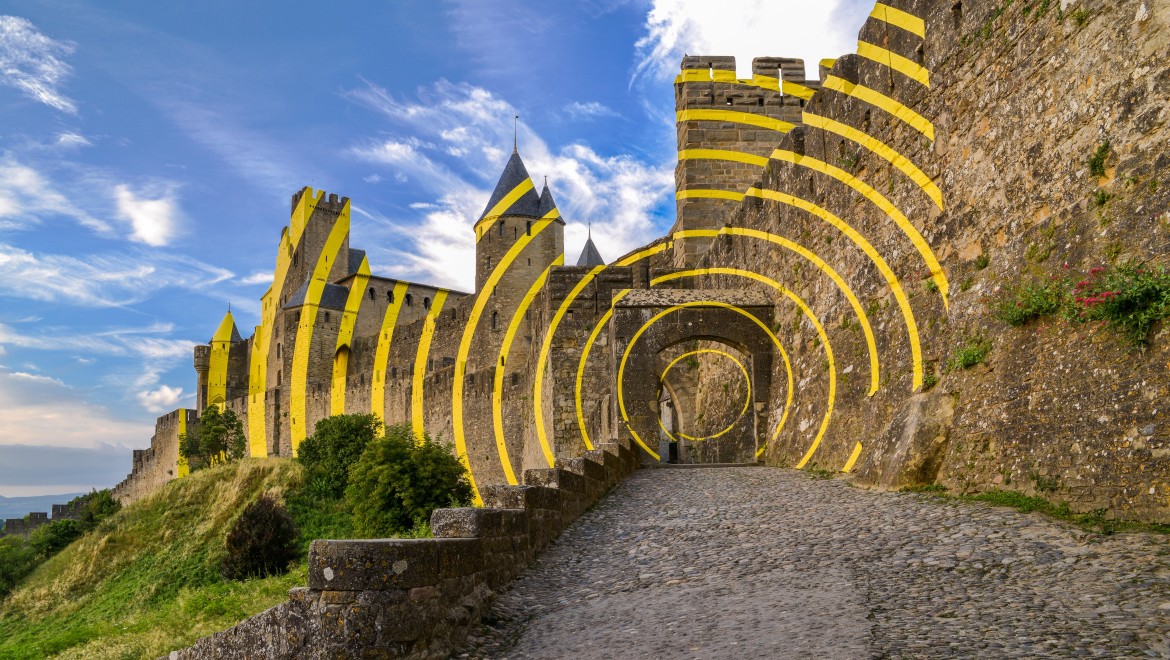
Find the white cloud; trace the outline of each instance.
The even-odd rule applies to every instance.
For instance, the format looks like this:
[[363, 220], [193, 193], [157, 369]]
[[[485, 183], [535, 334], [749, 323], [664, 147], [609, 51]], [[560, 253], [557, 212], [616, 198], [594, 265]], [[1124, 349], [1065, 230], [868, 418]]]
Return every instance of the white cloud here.
[[636, 44], [637, 56], [634, 77], [672, 78], [677, 74], [682, 55], [734, 55], [740, 78], [751, 77], [751, 58], [763, 56], [797, 57], [804, 59], [807, 72], [815, 79], [819, 60], [854, 52], [857, 32], [872, 2], [862, 11], [860, 0], [741, 0], [730, 7], [724, 0], [652, 0], [645, 27], [646, 33]]
[[133, 304], [148, 299], [154, 292], [167, 287], [180, 287], [191, 290], [202, 291], [233, 276], [232, 272], [180, 255], [135, 250], [112, 254], [94, 254], [77, 257], [65, 255], [35, 254], [8, 244], [0, 243], [0, 280], [6, 284], [0, 290], [0, 298], [19, 298], [55, 302], [64, 302], [85, 307], [113, 307]]
[[[419, 92], [418, 101], [399, 100], [374, 85], [348, 93], [351, 99], [383, 114], [409, 137], [385, 138], [353, 148], [353, 153], [380, 163], [418, 183], [420, 192], [428, 198], [410, 202], [411, 209], [422, 212], [421, 218], [388, 218], [368, 208], [354, 210], [372, 221], [372, 232], [413, 237], [410, 251], [370, 251], [374, 267], [389, 268], [390, 274], [471, 291], [474, 284], [474, 222], [479, 218], [509, 155], [506, 147], [512, 143], [514, 106], [483, 88], [441, 80]], [[627, 155], [603, 157], [586, 144], [570, 144], [553, 150], [543, 139], [520, 124], [520, 152], [538, 188], [545, 174], [566, 222], [575, 222], [566, 233], [566, 260], [574, 261], [585, 241], [584, 221], [593, 221], [595, 240], [606, 255], [617, 256], [651, 240], [665, 228], [657, 227], [652, 211], [673, 189], [673, 162], [652, 166]]]
[[17, 161], [10, 155], [5, 155], [0, 161], [0, 229], [22, 229], [38, 223], [40, 216], [66, 216], [102, 235], [112, 234], [112, 227], [107, 223], [94, 217], [73, 204], [66, 195], [58, 191], [54, 183], [33, 167]]
[[[53, 379], [11, 372], [0, 369], [0, 410], [4, 410], [4, 424], [0, 434], [0, 445], [47, 445], [86, 448], [96, 448], [104, 445], [145, 446], [152, 432], [149, 425], [118, 420], [108, 409], [86, 402], [82, 393]], [[62, 405], [62, 401], [68, 401], [70, 405]]]
[[32, 23], [21, 17], [2, 15], [0, 19], [0, 85], [12, 87], [20, 91], [27, 97], [66, 113], [77, 114], [76, 103], [59, 90], [60, 83], [71, 73], [71, 67], [57, 56], [71, 55], [76, 48], [72, 43], [54, 40], [38, 31]]
[[183, 388], [174, 388], [163, 385], [154, 390], [147, 390], [138, 392], [137, 397], [142, 406], [149, 412], [160, 414], [171, 411], [176, 408], [183, 394]]
[[372, 184], [376, 184], [382, 182], [383, 178], [377, 174], [373, 174], [363, 178], [364, 182]]
[[12, 378], [31, 382], [64, 385], [62, 381], [51, 377], [23, 372], [12, 372], [8, 375]]
[[177, 232], [178, 226], [178, 205], [173, 196], [173, 191], [169, 190], [154, 198], [150, 198], [136, 194], [125, 185], [117, 185], [114, 190], [118, 212], [121, 218], [130, 223], [132, 229], [131, 240], [156, 247], [167, 245]]
[[563, 107], [563, 111], [573, 119], [578, 120], [589, 120], [601, 117], [615, 117], [620, 115], [617, 112], [605, 105], [598, 102], [590, 102], [586, 103], [576, 102], [567, 104]]
[[[190, 357], [196, 341], [173, 339], [161, 336], [173, 332], [173, 325], [159, 324], [137, 328], [116, 328], [79, 334], [62, 333], [57, 328], [39, 327], [33, 334], [23, 334], [10, 326], [0, 323], [0, 344], [35, 350], [62, 351], [106, 357], [139, 357], [152, 363], [163, 362], [172, 362]], [[139, 387], [157, 382], [148, 375], [140, 378], [135, 384]], [[157, 376], [158, 370], [148, 366], [145, 373]]]
[[264, 284], [271, 284], [273, 281], [273, 272], [258, 271], [248, 276], [240, 279], [239, 278], [238, 283], [246, 286]]
[[57, 146], [69, 148], [94, 146], [92, 142], [84, 136], [80, 134], [71, 132], [65, 132], [57, 135]]

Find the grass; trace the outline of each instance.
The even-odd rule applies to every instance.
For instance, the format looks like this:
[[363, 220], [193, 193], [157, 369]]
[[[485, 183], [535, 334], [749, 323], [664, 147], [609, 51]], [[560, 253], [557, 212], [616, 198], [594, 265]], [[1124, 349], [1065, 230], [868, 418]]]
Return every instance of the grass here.
[[1111, 142], [1107, 139], [1098, 146], [1098, 147], [1088, 160], [1088, 163], [1091, 175], [1098, 178], [1104, 177], [1106, 173], [1106, 169], [1105, 164], [1111, 153]]
[[964, 340], [955, 350], [947, 365], [947, 371], [965, 370], [984, 362], [991, 349], [991, 343], [983, 338], [973, 337]]
[[199, 471], [182, 480], [171, 482], [154, 494], [127, 507], [57, 554], [24, 580], [6, 601], [0, 602], [0, 657], [40, 657], [57, 654], [61, 657], [94, 658], [157, 657], [226, 628], [287, 599], [288, 589], [305, 584], [307, 573], [303, 559], [282, 576], [236, 582], [223, 579], [218, 571], [227, 529], [244, 507], [265, 492], [288, 497], [288, 507], [301, 528], [304, 547], [313, 537], [346, 537], [346, 513], [295, 496], [302, 482], [302, 467], [288, 459], [249, 459], [242, 462]]
[[1170, 534], [1170, 525], [1111, 519], [1107, 518], [1107, 510], [1102, 509], [1080, 514], [1072, 512], [1067, 503], [1056, 503], [1041, 497], [1029, 496], [1017, 491], [995, 489], [971, 495], [949, 495], [945, 486], [935, 483], [903, 488], [901, 492], [927, 494], [949, 499], [971, 502], [982, 502], [991, 506], [1011, 508], [1023, 513], [1038, 512], [1055, 519], [1070, 523], [1085, 531], [1107, 535], [1119, 532], [1130, 532]]
[[1027, 282], [1013, 289], [1007, 290], [993, 302], [991, 311], [993, 317], [1016, 327], [1022, 326], [1035, 319], [1058, 313], [1068, 303], [1067, 282], [1049, 280]]

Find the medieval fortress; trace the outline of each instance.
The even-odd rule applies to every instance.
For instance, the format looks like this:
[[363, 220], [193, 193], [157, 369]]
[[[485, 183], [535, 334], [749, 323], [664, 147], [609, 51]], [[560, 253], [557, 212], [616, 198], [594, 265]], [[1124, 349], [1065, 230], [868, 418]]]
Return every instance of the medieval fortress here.
[[[207, 405], [225, 405], [244, 420], [252, 456], [292, 456], [320, 419], [339, 413], [370, 413], [453, 443], [477, 487], [522, 483], [527, 470], [553, 467], [606, 443], [632, 441], [642, 461], [749, 463], [849, 472], [858, 484], [888, 487], [941, 482], [958, 491], [1009, 488], [1065, 500], [1076, 510], [1170, 522], [1170, 339], [1161, 331], [1139, 352], [1097, 327], [1052, 319], [1013, 328], [993, 317], [988, 306], [1008, 287], [1126, 261], [1164, 262], [1170, 238], [1170, 66], [1165, 59], [1170, 12], [1166, 2], [1036, 0], [1024, 12], [981, 1], [893, 0], [877, 4], [859, 34], [857, 52], [821, 63], [819, 80], [806, 80], [801, 60], [767, 57], [753, 59], [751, 79], [739, 79], [732, 57], [686, 56], [675, 84], [677, 122], [676, 223], [662, 239], [605, 263], [591, 242], [576, 260], [564, 258], [562, 218], [549, 188], [538, 191], [518, 152], [513, 152], [481, 217], [466, 230], [476, 239], [476, 285], [470, 293], [378, 276], [350, 237], [350, 199], [306, 188], [291, 195], [291, 217], [276, 247], [273, 285], [262, 297], [262, 323], [244, 334], [229, 313], [194, 355], [199, 403], [160, 417], [149, 449], [134, 452], [133, 471], [115, 492], [122, 501], [134, 500], [187, 473], [177, 443]], [[955, 350], [972, 342], [988, 345], [985, 360], [968, 370], [950, 367]], [[1086, 164], [1107, 143], [1103, 174]]]

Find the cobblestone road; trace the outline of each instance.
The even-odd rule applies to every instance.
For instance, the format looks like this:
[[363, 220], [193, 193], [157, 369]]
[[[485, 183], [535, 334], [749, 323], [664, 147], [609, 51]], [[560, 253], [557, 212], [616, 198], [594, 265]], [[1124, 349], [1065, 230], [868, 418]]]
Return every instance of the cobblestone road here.
[[758, 468], [640, 470], [569, 529], [497, 603], [461, 657], [556, 658], [967, 658], [1170, 657], [1170, 537], [1143, 534], [1093, 535], [1037, 515], [919, 495], [869, 492], [793, 471]]

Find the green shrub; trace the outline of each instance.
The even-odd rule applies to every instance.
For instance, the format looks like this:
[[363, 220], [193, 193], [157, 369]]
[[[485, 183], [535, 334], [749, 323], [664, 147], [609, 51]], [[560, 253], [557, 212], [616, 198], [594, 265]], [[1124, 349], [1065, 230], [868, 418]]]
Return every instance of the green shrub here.
[[967, 369], [984, 362], [991, 349], [990, 342], [982, 338], [968, 338], [956, 349], [951, 360], [947, 364], [947, 371], [955, 371], [961, 369]]
[[992, 304], [992, 316], [1013, 326], [1022, 326], [1034, 319], [1060, 312], [1068, 301], [1067, 282], [1058, 280], [1028, 282], [1014, 288], [1005, 290]]
[[42, 561], [55, 554], [81, 536], [83, 532], [82, 526], [78, 521], [69, 519], [55, 520], [36, 529], [29, 534], [28, 543]]
[[1170, 315], [1170, 275], [1161, 267], [1149, 267], [1142, 264], [1125, 263], [1109, 268], [1095, 268], [1090, 271], [1089, 278], [1077, 284], [1075, 301], [1078, 306], [1077, 318], [1084, 321], [1099, 321], [1120, 332], [1137, 347], [1143, 347], [1148, 344], [1151, 327], [1156, 322]]
[[205, 408], [193, 430], [179, 436], [179, 454], [186, 459], [192, 471], [216, 464], [240, 459], [246, 455], [247, 442], [242, 423], [231, 409], [225, 408], [221, 411], [218, 406], [212, 405]]
[[373, 414], [349, 414], [330, 417], [317, 422], [314, 433], [299, 445], [297, 458], [306, 469], [306, 488], [309, 493], [322, 497], [337, 499], [344, 497], [350, 468], [358, 460], [368, 444], [378, 436], [383, 423]]
[[102, 521], [121, 509], [121, 503], [114, 498], [110, 489], [96, 490], [96, 489], [87, 494], [76, 497], [67, 504], [76, 511], [76, 519], [81, 526], [82, 531], [88, 531], [94, 528]]
[[990, 262], [990, 257], [987, 253], [983, 253], [978, 256], [975, 260], [975, 266], [977, 270], [981, 270], [986, 269]]
[[37, 552], [30, 546], [22, 536], [5, 536], [0, 538], [0, 600], [13, 590], [17, 583], [31, 572], [38, 565]]
[[1104, 177], [1106, 173], [1105, 164], [1111, 153], [1111, 143], [1107, 138], [1089, 158], [1088, 163], [1091, 175], [1098, 178]]
[[439, 443], [426, 436], [417, 439], [408, 424], [388, 428], [385, 436], [371, 441], [350, 472], [346, 498], [353, 510], [355, 532], [361, 537], [376, 537], [407, 533], [427, 523], [433, 509], [449, 506], [466, 506], [470, 501], [472, 492], [465, 469], [448, 446]]
[[281, 504], [268, 495], [262, 495], [246, 506], [226, 536], [226, 554], [220, 566], [224, 578], [240, 580], [250, 577], [263, 577], [285, 574], [290, 564], [299, 555], [298, 531], [292, 518]]

